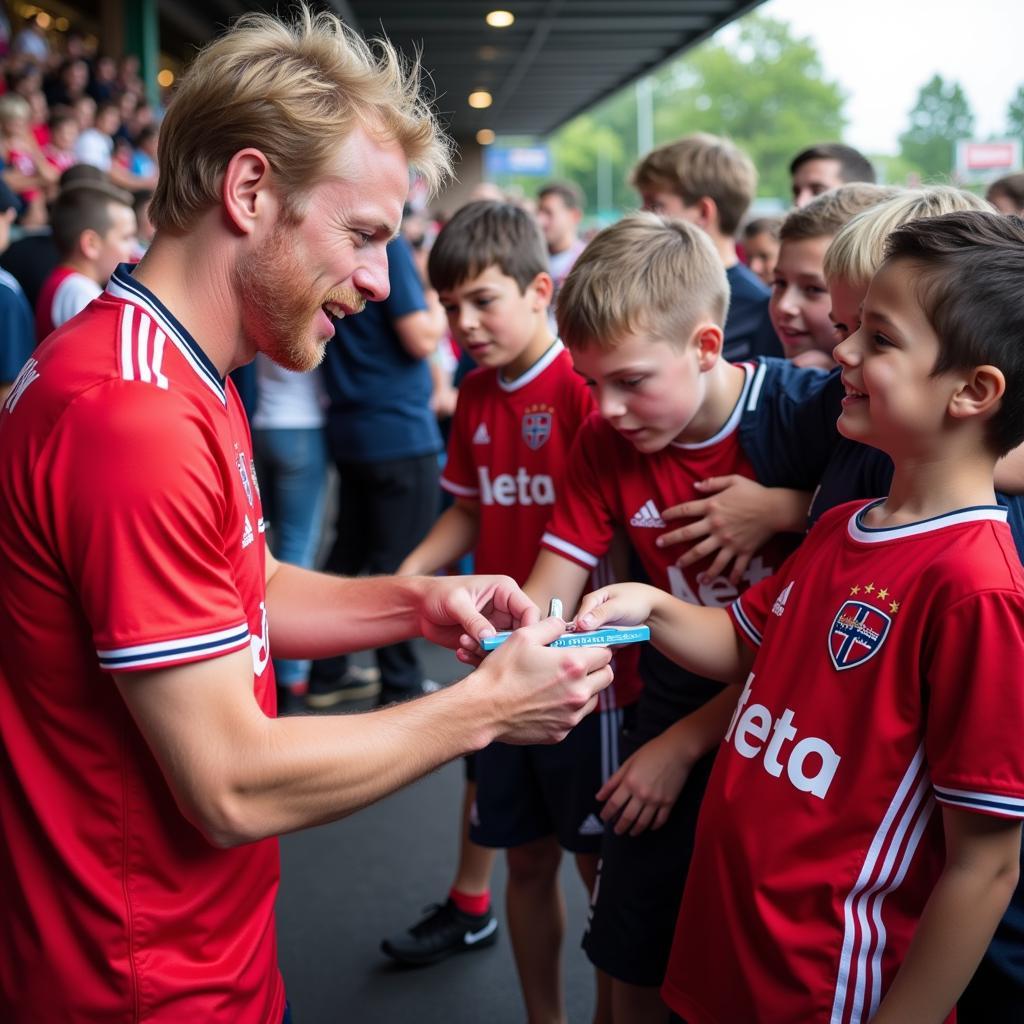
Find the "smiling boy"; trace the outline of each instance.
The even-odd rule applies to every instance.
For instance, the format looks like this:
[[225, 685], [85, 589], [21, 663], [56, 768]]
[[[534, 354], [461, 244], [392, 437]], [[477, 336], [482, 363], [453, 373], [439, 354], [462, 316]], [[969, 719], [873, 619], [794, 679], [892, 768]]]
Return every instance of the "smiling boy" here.
[[577, 621], [582, 628], [648, 621], [654, 642], [674, 660], [729, 683], [746, 682], [709, 784], [664, 994], [672, 1009], [693, 1024], [739, 1021], [791, 1024], [809, 1019], [878, 1024], [946, 1020], [979, 960], [1015, 886], [1024, 807], [1024, 691], [1017, 672], [1024, 643], [1024, 576], [992, 484], [996, 459], [1024, 438], [1024, 360], [1019, 282], [1024, 270], [1024, 220], [965, 212], [909, 223], [889, 236], [886, 261], [868, 288], [859, 329], [835, 348], [846, 393], [839, 425], [844, 436], [884, 448], [895, 464], [892, 487], [884, 500], [852, 503], [828, 512], [782, 569], [738, 598], [727, 610], [699, 609], [637, 585], [607, 588], [585, 598]]

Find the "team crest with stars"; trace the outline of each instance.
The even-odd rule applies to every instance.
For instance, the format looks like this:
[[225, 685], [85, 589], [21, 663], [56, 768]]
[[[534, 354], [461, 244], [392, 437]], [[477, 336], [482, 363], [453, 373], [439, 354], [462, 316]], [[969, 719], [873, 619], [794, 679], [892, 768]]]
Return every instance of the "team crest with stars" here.
[[522, 437], [529, 448], [535, 451], [541, 448], [549, 438], [551, 434], [554, 415], [554, 407], [547, 405], [533, 405], [526, 408], [522, 421]]
[[[882, 647], [890, 631], [894, 615], [899, 611], [900, 604], [894, 600], [888, 602], [888, 613], [870, 601], [879, 600], [884, 604], [890, 595], [886, 588], [876, 588], [872, 582], [862, 588], [858, 585], [851, 587], [851, 597], [844, 602], [834, 618], [829, 634], [829, 652], [834, 667], [840, 671], [856, 667], [871, 659]], [[864, 600], [858, 596], [863, 593]]]

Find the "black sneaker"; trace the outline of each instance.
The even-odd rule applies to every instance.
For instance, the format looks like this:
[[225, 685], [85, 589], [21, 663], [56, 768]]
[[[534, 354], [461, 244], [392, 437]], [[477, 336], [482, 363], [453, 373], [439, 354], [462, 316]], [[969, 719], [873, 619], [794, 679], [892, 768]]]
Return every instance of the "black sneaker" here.
[[329, 708], [341, 703], [374, 698], [380, 694], [381, 690], [380, 674], [378, 668], [351, 665], [340, 679], [334, 682], [327, 682], [313, 677], [310, 681], [309, 688], [305, 696], [306, 707], [313, 710]]
[[436, 692], [443, 688], [441, 684], [431, 679], [423, 679], [420, 685], [409, 688], [396, 687], [384, 684], [380, 690], [379, 703], [382, 706], [403, 702]]
[[480, 949], [493, 945], [497, 938], [498, 923], [491, 910], [479, 915], [468, 914], [459, 910], [450, 898], [443, 904], [435, 904], [428, 908], [428, 915], [407, 931], [382, 941], [381, 951], [400, 963], [411, 965], [426, 965], [434, 963], [456, 953]]

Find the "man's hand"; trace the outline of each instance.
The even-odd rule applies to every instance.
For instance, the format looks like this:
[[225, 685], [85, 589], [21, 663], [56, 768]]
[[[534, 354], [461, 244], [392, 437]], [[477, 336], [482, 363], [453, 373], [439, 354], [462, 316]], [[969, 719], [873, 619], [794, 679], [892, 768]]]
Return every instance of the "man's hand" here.
[[497, 649], [485, 658], [479, 668], [460, 685], [481, 687], [497, 713], [498, 722], [496, 739], [507, 744], [557, 743], [596, 706], [599, 692], [612, 682], [611, 650], [603, 647], [569, 649], [548, 647], [565, 629], [565, 622], [555, 616], [519, 630]]
[[427, 582], [418, 613], [421, 634], [429, 640], [451, 649], [458, 649], [462, 637], [466, 635], [475, 641], [501, 630], [514, 629], [536, 623], [540, 617], [538, 609], [513, 580], [505, 576], [468, 576], [462, 577], [433, 578]]

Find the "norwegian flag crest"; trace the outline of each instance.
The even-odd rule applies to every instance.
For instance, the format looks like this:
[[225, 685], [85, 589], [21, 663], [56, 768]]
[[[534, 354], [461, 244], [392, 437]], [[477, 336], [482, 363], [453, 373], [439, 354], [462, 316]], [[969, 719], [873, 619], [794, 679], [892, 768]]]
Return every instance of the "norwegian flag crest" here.
[[829, 652], [834, 667], [840, 671], [856, 667], [864, 663], [876, 654], [886, 640], [892, 621], [891, 617], [873, 606], [858, 600], [846, 600], [836, 615], [831, 626], [829, 641]]
[[531, 450], [537, 450], [542, 447], [551, 435], [552, 423], [552, 414], [547, 411], [532, 411], [524, 414], [522, 422], [522, 438]]

